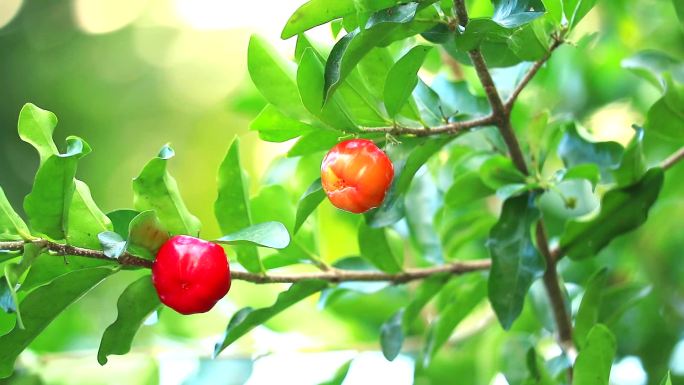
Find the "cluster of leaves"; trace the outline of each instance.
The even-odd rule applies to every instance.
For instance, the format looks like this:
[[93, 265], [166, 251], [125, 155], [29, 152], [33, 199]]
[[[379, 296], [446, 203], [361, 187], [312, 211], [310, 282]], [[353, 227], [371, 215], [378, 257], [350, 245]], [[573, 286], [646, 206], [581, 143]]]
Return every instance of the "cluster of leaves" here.
[[[66, 152], [60, 153], [52, 138], [57, 122], [55, 114], [27, 103], [20, 113], [18, 126], [19, 136], [34, 147], [40, 156], [40, 163], [31, 192], [25, 197], [24, 210], [28, 218], [28, 224], [15, 212], [0, 188], [0, 242], [25, 242], [22, 252], [3, 251], [0, 256], [5, 278], [0, 281], [0, 304], [3, 311], [17, 315], [14, 328], [0, 338], [3, 348], [0, 354], [0, 378], [11, 376], [17, 356], [68, 306], [104, 280], [124, 268], [141, 268], [122, 263], [117, 259], [131, 256], [152, 261], [161, 245], [173, 235], [183, 234], [199, 236], [201, 222], [189, 212], [181, 198], [176, 182], [167, 169], [167, 163], [175, 154], [167, 144], [143, 169], [133, 181], [134, 209], [119, 209], [106, 214], [96, 205], [86, 184], [75, 178], [78, 161], [92, 150], [87, 143], [79, 137], [67, 137]], [[235, 140], [220, 170], [219, 196], [216, 203], [217, 217], [227, 235], [215, 241], [232, 244], [243, 265], [259, 270], [261, 265], [257, 256], [252, 256], [257, 246], [279, 249], [288, 247], [289, 235], [283, 224], [273, 221], [252, 224], [246, 209], [246, 198], [237, 154], [239, 142]], [[126, 354], [137, 331], [147, 317], [161, 307], [148, 272], [127, 287], [117, 302], [118, 318], [104, 332], [97, 360], [104, 365], [109, 354]], [[69, 255], [55, 256], [53, 252], [61, 250], [48, 245], [64, 245], [101, 253], [101, 258]]]
[[[492, 271], [464, 276], [434, 275], [408, 290], [383, 283], [300, 281], [279, 295], [272, 306], [258, 309], [247, 307], [235, 313], [213, 355], [217, 355], [249, 331], [305, 298], [321, 292], [320, 306], [343, 314], [348, 298], [364, 298], [376, 313], [348, 315], [374, 327], [384, 355], [391, 361], [400, 353], [405, 339], [421, 335], [424, 342], [416, 360], [418, 369], [427, 370], [458, 327], [483, 316], [489, 302], [503, 329], [526, 333], [524, 341], [508, 340], [509, 360], [500, 370], [511, 384], [564, 384], [570, 360], [562, 353], [550, 358], [542, 349], [549, 336], [548, 304], [533, 286], [547, 268], [532, 231], [543, 217], [558, 255], [577, 260], [592, 259], [616, 237], [642, 225], [663, 184], [663, 169], [647, 165], [643, 151], [643, 137], [652, 135], [681, 144], [684, 98], [682, 63], [661, 53], [648, 51], [625, 60], [624, 65], [657, 86], [662, 95], [628, 145], [592, 141], [577, 123], [545, 111], [525, 129], [527, 162], [533, 167], [528, 177], [512, 164], [495, 127], [480, 127], [453, 135], [428, 135], [433, 127], [490, 115], [488, 101], [465, 79], [452, 80], [444, 74], [440, 53], [456, 68], [471, 66], [467, 51], [479, 49], [489, 66], [522, 68], [549, 55], [554, 38], [567, 37], [595, 4], [590, 0], [493, 0], [484, 17], [473, 17], [463, 28], [453, 13], [453, 1], [343, 0], [311, 0], [298, 9], [285, 26], [281, 37], [298, 39], [293, 59], [283, 57], [261, 37], [250, 38], [247, 60], [250, 77], [267, 104], [250, 125], [262, 140], [276, 142], [295, 140], [286, 157], [277, 159], [266, 172], [257, 194], [250, 196], [236, 138], [219, 169], [216, 219], [239, 264], [250, 273], [263, 274], [273, 269], [331, 262], [335, 268], [400, 272], [411, 266], [435, 266], [457, 260], [492, 257]], [[17, 356], [64, 308], [123, 267], [116, 260], [130, 254], [148, 260], [171, 234], [200, 235], [200, 222], [185, 207], [175, 181], [165, 168], [174, 151], [166, 145], [133, 182], [134, 210], [118, 210], [105, 214], [96, 206], [85, 183], [75, 179], [77, 161], [91, 150], [81, 138], [68, 137], [66, 152], [60, 154], [51, 136], [57, 121], [53, 114], [28, 104], [19, 115], [19, 135], [38, 150], [41, 161], [33, 189], [25, 199], [26, 225], [0, 193], [0, 241], [26, 241], [22, 254], [0, 252], [6, 278], [0, 284], [0, 306], [16, 316], [16, 326], [0, 340], [0, 377], [9, 376]], [[325, 151], [342, 139], [350, 136], [369, 138], [384, 146], [395, 167], [395, 178], [382, 206], [362, 216], [333, 211], [326, 205], [317, 170]], [[645, 296], [645, 291], [612, 286], [608, 271], [600, 270], [579, 290], [564, 292], [568, 303], [580, 303], [573, 317], [579, 355], [575, 363], [575, 384], [606, 384], [617, 345], [610, 327], [629, 303]], [[161, 307], [147, 274], [131, 284], [118, 299], [118, 319], [105, 330], [97, 359], [104, 365], [109, 354], [125, 354], [142, 322]], [[101, 251], [110, 259], [92, 259], [75, 256], [57, 258], [36, 239]], [[327, 23], [338, 40], [331, 48], [312, 40], [304, 32]], [[540, 312], [541, 327], [526, 325], [524, 314], [531, 306]], [[354, 246], [325, 243], [330, 231]], [[350, 367], [346, 363], [329, 383], [341, 383]], [[426, 131], [425, 138], [402, 134], [403, 128]], [[501, 72], [497, 85], [511, 84], [511, 72]], [[420, 316], [428, 311], [434, 315], [428, 323]]]

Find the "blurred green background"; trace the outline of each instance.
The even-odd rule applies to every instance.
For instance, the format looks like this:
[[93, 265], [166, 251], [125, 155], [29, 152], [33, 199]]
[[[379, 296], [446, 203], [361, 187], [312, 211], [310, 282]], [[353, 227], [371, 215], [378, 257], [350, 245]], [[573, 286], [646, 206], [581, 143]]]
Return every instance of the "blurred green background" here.
[[[74, 0], [70, 1], [0, 0], [0, 182], [14, 207], [21, 211], [23, 197], [29, 192], [38, 160], [33, 150], [15, 134], [19, 108], [28, 101], [56, 113], [60, 120], [56, 133], [57, 144], [70, 134], [81, 136], [95, 149], [79, 166], [78, 178], [87, 182], [103, 211], [132, 206], [131, 180], [164, 143], [171, 142], [177, 154], [170, 166], [190, 210], [202, 220], [205, 239], [220, 235], [212, 214], [216, 191], [215, 172], [235, 134], [243, 136], [243, 162], [252, 179], [253, 193], [270, 162], [289, 147], [260, 141], [247, 125], [263, 103], [251, 86], [246, 71], [246, 46], [250, 34], [258, 31], [284, 52], [292, 52], [293, 41], [278, 41], [280, 29], [300, 0], [239, 2], [224, 0]], [[129, 271], [105, 282], [57, 319], [31, 346], [32, 353], [21, 357], [24, 368], [37, 371], [47, 383], [81, 384], [214, 383], [239, 384], [253, 372], [250, 384], [269, 384], [263, 373], [284, 373], [301, 365], [301, 377], [278, 383], [307, 384], [324, 380], [357, 351], [378, 352], [377, 329], [407, 296], [402, 288], [390, 288], [369, 296], [350, 296], [331, 311], [317, 312], [314, 300], [302, 302], [267, 325], [273, 329], [259, 328], [216, 361], [205, 360], [234, 310], [243, 305], [260, 306], [270, 304], [279, 288], [235, 283], [229, 298], [208, 314], [184, 317], [165, 310], [157, 324], [141, 329], [132, 354], [113, 358], [108, 366], [100, 368], [94, 357], [102, 331], [115, 317], [114, 304], [122, 289], [139, 274]], [[670, 0], [604, 0], [583, 21], [573, 36], [578, 45], [562, 47], [521, 98], [525, 105], [516, 110], [513, 123], [522, 130], [532, 114], [542, 107], [577, 117], [598, 139], [628, 142], [632, 123], [643, 123], [649, 106], [660, 96], [657, 90], [621, 67], [621, 60], [645, 49], [657, 49], [681, 60], [684, 56], [684, 32]], [[631, 236], [620, 238], [596, 260], [564, 266], [566, 281], [583, 280], [587, 273], [605, 264], [625, 274], [625, 280], [654, 285], [648, 299], [628, 311], [617, 327], [631, 338], [619, 338], [626, 376], [614, 375], [614, 384], [653, 384], [667, 367], [684, 376], [684, 342], [675, 348], [684, 327], [684, 202], [681, 198], [684, 167], [668, 172], [662, 199], [656, 204], [646, 225]], [[431, 368], [416, 374], [416, 384], [451, 384], [453, 370], [468, 374], [456, 383], [477, 384], [490, 382], [488, 374], [502, 358], [487, 354], [505, 335], [484, 308], [477, 321], [490, 324], [484, 333], [446, 348]], [[373, 383], [371, 375], [397, 376], [393, 384], [413, 383], [413, 365], [408, 355], [391, 364], [369, 352], [349, 384]], [[331, 258], [355, 252], [355, 246], [338, 247], [350, 237], [341, 230], [326, 241]], [[654, 162], [674, 150], [665, 142], [647, 136], [647, 156]], [[332, 228], [343, 223], [329, 206], [322, 206]], [[520, 326], [537, 318], [528, 305]], [[302, 355], [294, 351], [323, 351], [345, 349], [334, 353]], [[250, 358], [272, 351], [275, 355], [257, 361], [253, 368]], [[330, 32], [318, 29], [315, 37], [331, 40]], [[500, 376], [491, 383], [502, 384]]]

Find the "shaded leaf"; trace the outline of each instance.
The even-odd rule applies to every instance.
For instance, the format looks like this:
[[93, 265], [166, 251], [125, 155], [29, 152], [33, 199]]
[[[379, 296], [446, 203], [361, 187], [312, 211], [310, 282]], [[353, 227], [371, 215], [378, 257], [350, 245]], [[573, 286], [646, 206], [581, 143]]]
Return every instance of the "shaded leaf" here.
[[582, 259], [596, 256], [600, 250], [611, 242], [615, 237], [635, 229], [646, 221], [648, 212], [658, 195], [663, 182], [663, 171], [659, 168], [652, 168], [637, 183], [624, 187], [611, 190], [604, 195], [601, 202], [601, 209], [598, 215], [590, 220], [569, 222], [560, 241], [560, 246], [564, 253], [574, 259]]
[[112, 354], [121, 355], [128, 353], [131, 347], [133, 339], [138, 330], [150, 314], [161, 305], [159, 298], [153, 285], [150, 275], [146, 275], [127, 286], [117, 301], [117, 317], [115, 321], [107, 327], [102, 337], [97, 356], [98, 362], [102, 365], [107, 364], [107, 357]]
[[190, 213], [182, 199], [176, 181], [167, 170], [167, 162], [175, 155], [171, 147], [165, 145], [156, 157], [147, 163], [139, 175], [133, 180], [134, 202], [135, 209], [140, 211], [153, 210], [166, 229], [172, 234], [185, 234], [195, 236], [199, 234], [201, 225], [199, 219]]
[[[218, 184], [218, 196], [214, 204], [215, 215], [222, 233], [228, 234], [250, 226], [251, 221], [248, 197], [248, 186], [246, 178], [241, 166], [239, 149], [240, 143], [239, 138], [235, 137], [219, 169], [217, 178]], [[264, 270], [256, 248], [252, 246], [236, 246], [237, 259], [249, 272], [260, 272]]]
[[520, 183], [525, 183], [525, 177], [513, 164], [510, 158], [500, 155], [495, 155], [482, 163], [479, 170], [480, 177], [483, 183], [488, 187], [495, 190], [500, 188], [506, 185]]
[[282, 249], [288, 246], [290, 242], [290, 237], [286, 228], [281, 222], [271, 221], [253, 225], [222, 237], [217, 240], [220, 243], [224, 243], [239, 245], [244, 244], [264, 247], [276, 249]]
[[592, 163], [585, 163], [570, 168], [565, 171], [562, 177], [563, 181], [579, 179], [585, 179], [591, 183], [593, 189], [596, 187], [600, 180], [600, 169], [596, 164]]
[[667, 75], [665, 78], [665, 94], [650, 107], [647, 116], [647, 122], [646, 127], [649, 133], [653, 133], [665, 139], [678, 143], [684, 143], [684, 86], [677, 84]]
[[154, 260], [157, 253], [160, 248], [169, 238], [169, 234], [158, 218], [155, 211], [144, 211], [139, 214], [130, 221], [127, 240], [126, 250], [136, 255], [149, 260]]
[[624, 150], [620, 163], [617, 165], [613, 171], [613, 175], [616, 182], [619, 186], [629, 185], [639, 180], [647, 170], [647, 165], [643, 150], [643, 143], [644, 131], [641, 127], [634, 125], [635, 134], [630, 142]]
[[121, 237], [118, 233], [111, 231], [106, 231], [98, 234], [98, 238], [100, 242], [104, 254], [110, 258], [117, 259], [126, 251], [126, 240]]
[[125, 209], [120, 209], [107, 213], [107, 215], [110, 219], [113, 225], [113, 231], [120, 235], [120, 236], [124, 238], [128, 237], [130, 223], [140, 212], [135, 210]]
[[[663, 92], [666, 90], [666, 79], [665, 74], [669, 73], [673, 79], [680, 83], [684, 83], [684, 63], [683, 63], [663, 52], [654, 50], [644, 50], [622, 60], [621, 63], [622, 67], [627, 69], [646, 80]], [[674, 0], [675, 4], [681, 3], [679, 0]], [[680, 6], [684, 9], [684, 5]]]
[[288, 290], [279, 294], [275, 303], [271, 306], [264, 308], [254, 310], [250, 308], [246, 308], [237, 312], [230, 321], [222, 341], [216, 344], [214, 351], [214, 358], [223, 350], [245, 334], [296, 303], [313, 294], [325, 288], [328, 284], [324, 281], [316, 280], [307, 280], [292, 284]]
[[491, 304], [503, 328], [508, 330], [522, 311], [526, 295], [533, 281], [542, 275], [545, 265], [532, 240], [531, 229], [540, 216], [540, 212], [534, 205], [534, 198], [530, 193], [522, 196], [507, 199], [504, 203], [499, 221], [491, 230], [489, 239], [487, 244], [492, 258], [492, 266], [489, 278], [488, 291]]
[[331, 130], [322, 130], [311, 132], [302, 136], [290, 149], [287, 154], [288, 157], [300, 156], [307, 155], [318, 152], [327, 151], [338, 143], [341, 138], [340, 136], [340, 132], [336, 132]]
[[558, 146], [558, 154], [567, 168], [571, 168], [581, 164], [594, 163], [600, 168], [602, 180], [606, 182], [612, 181], [611, 170], [618, 166], [622, 156], [623, 150], [622, 146], [615, 142], [591, 142], [582, 137], [578, 132], [574, 124], [570, 124], [566, 128], [565, 132]]
[[380, 332], [380, 342], [383, 355], [387, 360], [392, 361], [397, 357], [401, 350], [404, 341], [403, 324], [402, 322], [404, 310], [401, 309], [382, 325]]
[[492, 0], [495, 9], [494, 10], [493, 20], [507, 28], [513, 28], [527, 23], [543, 15], [546, 10], [541, 0]]
[[396, 273], [402, 270], [403, 255], [395, 255], [389, 244], [384, 228], [373, 228], [362, 222], [359, 227], [358, 232], [358, 239], [361, 255], [379, 269], [389, 273]]
[[111, 221], [99, 208], [93, 200], [89, 187], [83, 182], [79, 180], [74, 180], [75, 188], [69, 208], [68, 221], [66, 232], [66, 238], [68, 244], [86, 248], [97, 249], [100, 245], [98, 238], [99, 233], [112, 230], [113, 228]]
[[28, 294], [20, 304], [25, 328], [21, 329], [17, 326], [10, 332], [0, 338], [0, 345], [4, 347], [0, 351], [0, 378], [5, 378], [11, 375], [16, 360], [19, 355], [50, 323], [72, 303], [81, 297], [108, 276], [112, 274], [113, 270], [106, 268], [97, 268], [72, 272], [56, 279], [52, 283], [41, 287]]
[[325, 191], [323, 190], [320, 178], [311, 184], [299, 200], [297, 208], [296, 218], [294, 228], [294, 233], [296, 233], [310, 215], [326, 197]]
[[576, 342], [580, 350], [584, 347], [590, 331], [593, 326], [598, 323], [599, 318], [602, 294], [607, 278], [607, 269], [604, 268], [593, 275], [586, 284], [586, 288], [575, 320], [575, 327], [573, 335]]
[[384, 89], [384, 101], [388, 114], [393, 118], [407, 102], [412, 93], [419, 81], [418, 72], [424, 62], [425, 58], [432, 48], [431, 46], [419, 45], [414, 47], [397, 61], [391, 68], [387, 76]]

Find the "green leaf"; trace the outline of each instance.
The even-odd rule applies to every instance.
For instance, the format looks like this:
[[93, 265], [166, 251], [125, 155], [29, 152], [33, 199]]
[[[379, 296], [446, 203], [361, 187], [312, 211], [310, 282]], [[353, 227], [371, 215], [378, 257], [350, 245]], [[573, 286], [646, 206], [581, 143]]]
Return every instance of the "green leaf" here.
[[250, 130], [257, 131], [261, 140], [272, 142], [283, 142], [317, 130], [318, 128], [287, 116], [281, 112], [274, 106], [269, 103], [250, 124]]
[[325, 0], [310, 0], [297, 9], [291, 16], [287, 22], [281, 34], [281, 39], [287, 39], [306, 31], [316, 26], [321, 25], [336, 19], [341, 18], [356, 11], [355, 1], [351, 0], [341, 0], [332, 2]]
[[169, 238], [169, 234], [158, 218], [155, 211], [143, 211], [130, 221], [126, 249], [130, 252], [136, 255], [149, 260], [154, 260], [159, 249]]
[[69, 256], [57, 257], [48, 253], [43, 252], [33, 260], [27, 274], [19, 288], [19, 291], [27, 293], [38, 287], [48, 284], [57, 278], [78, 270], [90, 269], [99, 267], [118, 268], [118, 263], [114, 260], [98, 259], [76, 256]]
[[299, 229], [308, 217], [325, 198], [326, 196], [325, 192], [322, 187], [320, 178], [313, 182], [299, 200], [297, 207], [296, 218], [293, 232], [296, 234]]
[[587, 180], [577, 179], [572, 179], [558, 183], [555, 187], [544, 192], [539, 200], [539, 204], [546, 213], [551, 213], [560, 219], [575, 218], [592, 213], [599, 205], [599, 201], [590, 184]]
[[100, 242], [103, 251], [106, 256], [113, 259], [118, 259], [126, 250], [127, 242], [118, 233], [111, 231], [106, 231], [98, 234], [98, 239]]
[[510, 158], [500, 155], [495, 155], [484, 162], [480, 167], [479, 171], [482, 182], [488, 187], [495, 190], [507, 185], [512, 184], [525, 183], [525, 177], [513, 164]]
[[570, 168], [564, 172], [563, 177], [562, 176], [563, 181], [572, 180], [580, 180], [584, 179], [588, 180], [591, 184], [594, 189], [600, 181], [600, 169], [596, 164], [592, 163], [584, 163]]
[[565, 15], [569, 26], [572, 30], [579, 22], [595, 5], [597, 0], [563, 0], [563, 6]]
[[[235, 137], [219, 169], [218, 176], [218, 196], [214, 205], [214, 211], [222, 233], [228, 234], [250, 226], [251, 222], [248, 194], [248, 184], [240, 162], [239, 138]], [[256, 248], [252, 246], [236, 246], [237, 259], [244, 268], [251, 272], [260, 272], [264, 270]]]
[[0, 188], [0, 241], [4, 241], [29, 240], [33, 238], [27, 226], [20, 216], [13, 210], [1, 186]]
[[649, 133], [653, 133], [664, 139], [679, 143], [684, 143], [684, 106], [684, 86], [674, 83], [671, 77], [666, 76], [665, 84], [666, 84], [664, 96], [654, 103], [650, 108], [647, 115], [647, 122], [646, 127]]
[[483, 183], [482, 179], [478, 173], [473, 171], [467, 171], [456, 176], [451, 186], [447, 192], [444, 199], [446, 205], [453, 207], [463, 207], [475, 201], [493, 194], [495, 190], [489, 187], [487, 184]]
[[366, 214], [366, 220], [369, 226], [374, 227], [383, 227], [394, 223], [403, 217], [403, 195], [408, 189], [417, 171], [436, 153], [445, 145], [454, 138], [452, 137], [446, 137], [444, 138], [404, 138], [400, 144], [389, 146], [385, 149], [393, 164], [395, 175], [390, 187], [381, 206], [371, 211]]
[[19, 266], [15, 264], [9, 263], [4, 266], [4, 278], [3, 282], [6, 291], [3, 295], [5, 304], [2, 306], [4, 311], [8, 313], [16, 313], [16, 325], [21, 329], [25, 328], [22, 318], [19, 306], [19, 302], [16, 290], [20, 277], [23, 272]]
[[397, 273], [402, 270], [403, 254], [395, 255], [388, 241], [384, 228], [373, 228], [362, 222], [359, 227], [358, 232], [358, 238], [359, 248], [363, 257], [369, 261], [375, 266], [381, 270], [390, 273]]
[[659, 168], [652, 168], [638, 182], [629, 186], [614, 189], [607, 192], [603, 197], [599, 214], [589, 221], [577, 221], [569, 222], [560, 241], [561, 248], [564, 253], [574, 259], [584, 259], [597, 255], [600, 250], [611, 242], [615, 237], [635, 229], [646, 221], [648, 212], [659, 194], [663, 181], [663, 171]]
[[354, 123], [350, 118], [347, 111], [342, 108], [336, 97], [329, 102], [324, 104], [324, 69], [323, 64], [312, 48], [306, 48], [302, 54], [297, 72], [297, 85], [302, 102], [309, 112], [328, 125], [341, 130], [355, 131], [356, 127]]
[[419, 315], [421, 311], [427, 304], [444, 286], [450, 277], [444, 274], [439, 274], [428, 278], [421, 283], [416, 290], [412, 300], [407, 306], [401, 309], [382, 325], [380, 341], [384, 357], [390, 361], [397, 357], [401, 350], [403, 344], [404, 336], [408, 331], [415, 320]]
[[574, 368], [573, 385], [609, 385], [610, 370], [616, 351], [616, 344], [615, 337], [608, 328], [601, 324], [596, 324], [589, 333], [584, 347], [580, 352], [575, 363]]
[[239, 245], [245, 244], [276, 249], [282, 249], [288, 246], [290, 242], [290, 237], [286, 228], [282, 223], [273, 221], [253, 225], [222, 237], [217, 240], [220, 243], [224, 243]]
[[147, 317], [161, 305], [159, 298], [153, 285], [150, 275], [146, 275], [131, 283], [123, 292], [117, 302], [117, 317], [114, 323], [110, 324], [103, 334], [97, 356], [98, 361], [102, 366], [108, 362], [107, 357], [112, 354], [123, 355], [129, 352], [135, 335]]
[[674, 80], [680, 83], [684, 83], [684, 63], [683, 63], [663, 52], [654, 50], [643, 50], [621, 61], [621, 66], [648, 81], [657, 88], [665, 93], [666, 89], [666, 74], [670, 74]]
[[563, 16], [563, 8], [561, 0], [542, 0], [543, 4], [547, 11], [547, 15], [549, 15], [553, 21], [554, 24], [559, 25], [561, 24]]
[[586, 285], [586, 287], [576, 318], [575, 323], [574, 338], [580, 350], [584, 347], [590, 331], [593, 326], [598, 323], [599, 318], [602, 294], [607, 278], [607, 269], [603, 268], [590, 278]]
[[528, 350], [527, 357], [527, 365], [529, 373], [529, 376], [524, 385], [556, 385], [557, 383], [547, 369], [543, 358], [538, 355], [533, 347]]
[[446, 343], [456, 327], [466, 318], [485, 297], [486, 293], [486, 285], [485, 281], [481, 275], [474, 274], [467, 277], [463, 277], [461, 282], [457, 285], [457, 292], [445, 294], [450, 296], [447, 305], [440, 311], [438, 316], [432, 323], [425, 346], [424, 363], [426, 367], [441, 347]]
[[98, 233], [114, 230], [111, 221], [98, 207], [91, 196], [90, 188], [83, 182], [79, 180], [74, 180], [75, 188], [69, 208], [68, 220], [66, 238], [68, 244], [76, 246], [94, 249], [99, 248], [100, 244], [98, 237]]
[[292, 147], [287, 154], [288, 157], [303, 156], [318, 152], [327, 151], [339, 142], [341, 133], [329, 130], [321, 130], [309, 133], [299, 138], [299, 139]]
[[633, 127], [635, 131], [634, 137], [632, 139], [625, 149], [620, 162], [613, 171], [613, 175], [616, 181], [619, 186], [629, 185], [638, 181], [647, 170], [647, 165], [643, 150], [643, 143], [644, 131], [641, 127], [634, 125]]
[[222, 341], [216, 344], [213, 356], [216, 357], [222, 351], [238, 339], [256, 327], [264, 323], [282, 311], [311, 295], [324, 289], [327, 285], [326, 281], [316, 280], [306, 280], [292, 284], [288, 290], [279, 294], [275, 303], [271, 306], [264, 308], [254, 310], [250, 308], [246, 308], [237, 312], [230, 321]]
[[78, 159], [90, 152], [89, 146], [78, 137], [67, 137], [67, 150], [65, 154], [52, 155], [46, 159], [37, 172], [32, 190], [26, 197], [24, 201], [24, 208], [32, 228], [36, 232], [44, 234], [53, 239], [65, 239], [65, 229], [68, 223], [68, 214], [75, 188], [74, 178], [76, 171]]
[[300, 118], [309, 116], [300, 99], [296, 83], [295, 70], [294, 64], [278, 55], [277, 50], [262, 38], [256, 35], [251, 35], [248, 46], [247, 61], [248, 70], [253, 83], [266, 100], [287, 115], [296, 118]]
[[403, 346], [404, 337], [402, 321], [403, 317], [404, 309], [397, 312], [387, 321], [381, 326], [380, 335], [380, 342], [383, 355], [388, 361], [392, 361], [397, 357], [401, 350], [402, 344]]
[[684, 25], [684, 5], [681, 1], [677, 0], [673, 0], [673, 4], [677, 15], [679, 19], [681, 24]]
[[349, 360], [339, 368], [331, 379], [322, 383], [317, 385], [342, 385], [348, 373], [353, 360]]
[[533, 242], [531, 232], [532, 227], [540, 217], [540, 212], [534, 205], [534, 198], [530, 193], [517, 197], [508, 199], [504, 203], [499, 221], [491, 230], [488, 245], [492, 260], [492, 266], [489, 278], [489, 298], [493, 308], [503, 328], [508, 330], [522, 311], [525, 297], [533, 281], [542, 275], [545, 265]]
[[509, 42], [509, 47], [522, 61], [534, 61], [542, 59], [549, 51], [549, 39], [544, 27], [543, 21], [538, 20], [514, 31]]
[[494, 10], [493, 20], [499, 24], [507, 28], [514, 28], [530, 22], [531, 21], [543, 15], [546, 11], [541, 0], [492, 0], [495, 9]]
[[412, 21], [418, 9], [418, 3], [412, 2], [390, 8], [374, 13], [367, 22], [363, 31], [357, 29], [347, 34], [337, 42], [331, 51], [325, 67], [325, 85], [324, 89], [325, 99], [329, 99], [333, 92], [349, 74], [359, 61], [373, 48], [392, 33], [400, 24]]
[[154, 210], [160, 221], [171, 234], [185, 234], [195, 236], [199, 234], [201, 225], [199, 219], [190, 213], [182, 199], [176, 181], [167, 170], [167, 162], [175, 155], [170, 146], [164, 145], [157, 157], [148, 162], [139, 175], [133, 180], [134, 202], [135, 209], [141, 211]]
[[602, 181], [609, 182], [612, 180], [612, 170], [619, 165], [623, 153], [623, 149], [621, 145], [615, 142], [591, 142], [583, 138], [577, 130], [574, 124], [566, 126], [566, 130], [558, 146], [558, 154], [568, 169], [581, 164], [594, 163], [600, 168]]
[[[660, 384], [661, 385], [672, 385], [671, 377], [671, 373], [669, 371], [667, 374], [662, 380]], [[682, 11], [682, 15], [683, 14], [680, 18], [680, 19], [684, 20], [684, 11]]]
[[120, 235], [121, 237], [126, 238], [128, 237], [130, 223], [140, 212], [135, 210], [125, 209], [120, 209], [108, 213], [107, 215], [110, 219], [113, 225], [113, 231]]
[[418, 72], [424, 62], [425, 58], [432, 48], [431, 46], [419, 45], [414, 47], [397, 61], [391, 68], [387, 76], [384, 89], [384, 101], [388, 114], [393, 117], [396, 115], [407, 102], [418, 82]]
[[91, 269], [75, 271], [58, 278], [48, 285], [39, 288], [28, 294], [20, 304], [25, 328], [21, 329], [17, 326], [10, 332], [0, 338], [0, 344], [3, 348], [0, 352], [0, 378], [5, 378], [11, 375], [18, 355], [61, 313], [71, 304], [81, 297], [108, 276], [112, 274], [113, 270], [106, 268]]
[[41, 166], [50, 156], [58, 154], [58, 150], [52, 138], [53, 133], [57, 123], [57, 117], [51, 112], [40, 108], [30, 103], [26, 103], [22, 108], [20, 112], [18, 124], [18, 130], [20, 138], [24, 141], [31, 144], [39, 153]]

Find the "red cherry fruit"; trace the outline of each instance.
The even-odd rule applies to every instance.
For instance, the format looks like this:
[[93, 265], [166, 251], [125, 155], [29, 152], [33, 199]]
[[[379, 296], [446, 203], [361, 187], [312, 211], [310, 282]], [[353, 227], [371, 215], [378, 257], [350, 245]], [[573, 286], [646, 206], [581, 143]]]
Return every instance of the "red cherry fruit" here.
[[354, 139], [340, 142], [329, 151], [323, 160], [321, 167], [321, 180], [323, 188], [332, 204], [340, 209], [355, 213], [362, 213], [379, 206], [382, 202], [391, 183], [394, 175], [393, 165], [385, 153], [375, 145], [372, 141], [363, 139]]
[[172, 237], [161, 246], [152, 267], [152, 280], [160, 299], [162, 303], [182, 314], [190, 314], [207, 312], [227, 293], [231, 285], [230, 271], [225, 252], [222, 247], [217, 244], [192, 237], [180, 235]]

